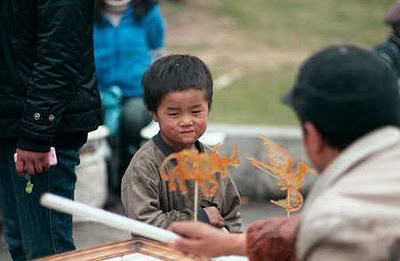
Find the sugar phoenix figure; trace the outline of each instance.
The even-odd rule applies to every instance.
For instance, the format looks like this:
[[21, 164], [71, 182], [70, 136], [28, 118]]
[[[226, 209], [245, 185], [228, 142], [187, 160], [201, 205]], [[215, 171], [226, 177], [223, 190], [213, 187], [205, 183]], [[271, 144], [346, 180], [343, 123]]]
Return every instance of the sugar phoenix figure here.
[[293, 172], [294, 159], [286, 149], [276, 144], [260, 134], [259, 137], [263, 143], [264, 150], [269, 161], [265, 162], [251, 158], [249, 159], [252, 165], [267, 173], [277, 179], [278, 186], [284, 191], [287, 191], [287, 195], [286, 199], [276, 200], [271, 200], [272, 203], [285, 209], [289, 218], [290, 213], [300, 209], [304, 202], [303, 196], [300, 191], [304, 184], [304, 175], [307, 173], [316, 173], [313, 169], [309, 167], [303, 162], [299, 162], [295, 171]]

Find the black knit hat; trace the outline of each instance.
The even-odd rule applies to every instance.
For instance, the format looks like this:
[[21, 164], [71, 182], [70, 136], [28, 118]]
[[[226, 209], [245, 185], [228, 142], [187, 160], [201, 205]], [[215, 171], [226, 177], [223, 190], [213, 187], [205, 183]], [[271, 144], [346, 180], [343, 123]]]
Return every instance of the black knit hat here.
[[306, 60], [301, 67], [294, 88], [282, 100], [294, 109], [301, 119], [311, 122], [322, 131], [329, 133], [351, 133], [355, 135], [362, 134], [374, 129], [388, 125], [400, 125], [400, 93], [397, 79], [394, 73], [386, 63], [372, 51], [348, 45], [338, 45], [328, 47], [319, 51]]

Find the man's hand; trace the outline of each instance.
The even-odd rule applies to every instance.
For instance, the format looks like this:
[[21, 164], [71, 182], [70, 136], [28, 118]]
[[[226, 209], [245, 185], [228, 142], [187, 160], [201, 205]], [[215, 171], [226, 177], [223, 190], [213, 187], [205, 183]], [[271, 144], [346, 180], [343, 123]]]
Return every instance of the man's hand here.
[[233, 255], [245, 255], [246, 247], [246, 239], [244, 234], [233, 234], [225, 233], [220, 230], [200, 222], [175, 222], [168, 229], [182, 236], [183, 238], [170, 243], [169, 246], [181, 251], [190, 253], [194, 255], [211, 257]]
[[290, 261], [295, 260], [295, 249], [296, 231], [298, 226], [302, 219], [302, 216], [294, 216], [289, 218], [285, 217], [275, 217], [265, 220], [258, 221], [250, 225], [247, 231], [247, 253], [251, 261], [252, 260], [259, 260], [260, 257], [265, 257], [265, 260], [288, 260]]
[[210, 207], [206, 207], [202, 209], [206, 212], [206, 213], [209, 219], [211, 225], [216, 226], [214, 227], [220, 228], [224, 227], [224, 219], [220, 214], [219, 210], [216, 207], [212, 206]]
[[18, 175], [22, 175], [26, 173], [30, 175], [34, 175], [40, 173], [46, 172], [49, 168], [49, 163], [48, 152], [36, 152], [28, 151], [20, 149], [17, 149], [16, 171]]

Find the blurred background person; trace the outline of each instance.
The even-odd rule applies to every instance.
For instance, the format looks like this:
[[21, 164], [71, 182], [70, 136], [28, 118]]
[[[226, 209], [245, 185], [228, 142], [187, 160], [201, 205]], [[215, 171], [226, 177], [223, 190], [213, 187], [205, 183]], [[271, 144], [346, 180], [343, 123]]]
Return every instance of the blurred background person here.
[[387, 39], [382, 43], [376, 47], [376, 50], [382, 57], [392, 68], [396, 73], [399, 78], [400, 74], [400, 0], [394, 4], [394, 5], [387, 13], [384, 19], [385, 24], [391, 27], [391, 32]]
[[140, 130], [151, 122], [151, 118], [143, 104], [143, 89], [141, 81], [144, 72], [153, 61], [162, 56], [164, 45], [165, 23], [158, 4], [158, 0], [97, 0], [95, 21], [94, 36], [95, 60], [98, 80], [105, 111], [104, 121], [110, 132], [109, 139], [112, 154], [108, 162], [108, 182], [109, 198], [105, 207], [111, 206], [119, 200], [121, 178], [132, 157], [141, 144]]

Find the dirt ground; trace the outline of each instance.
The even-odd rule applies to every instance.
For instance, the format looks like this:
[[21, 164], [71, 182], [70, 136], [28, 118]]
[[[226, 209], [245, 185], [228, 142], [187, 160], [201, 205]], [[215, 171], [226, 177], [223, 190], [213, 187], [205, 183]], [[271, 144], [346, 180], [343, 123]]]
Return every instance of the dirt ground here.
[[250, 34], [240, 31], [229, 17], [216, 15], [215, 11], [218, 7], [219, 1], [211, 0], [187, 0], [184, 6], [178, 11], [167, 8], [163, 8], [163, 12], [167, 23], [167, 35], [166, 39], [167, 51], [170, 52], [169, 47], [173, 47], [173, 51], [190, 51], [202, 58], [211, 66], [223, 66], [227, 71], [231, 68], [245, 68], [249, 70], [256, 70], [261, 67], [273, 70], [275, 67], [286, 64], [297, 64], [303, 60], [307, 55], [307, 53], [290, 50], [284, 51], [272, 48], [249, 37]]

